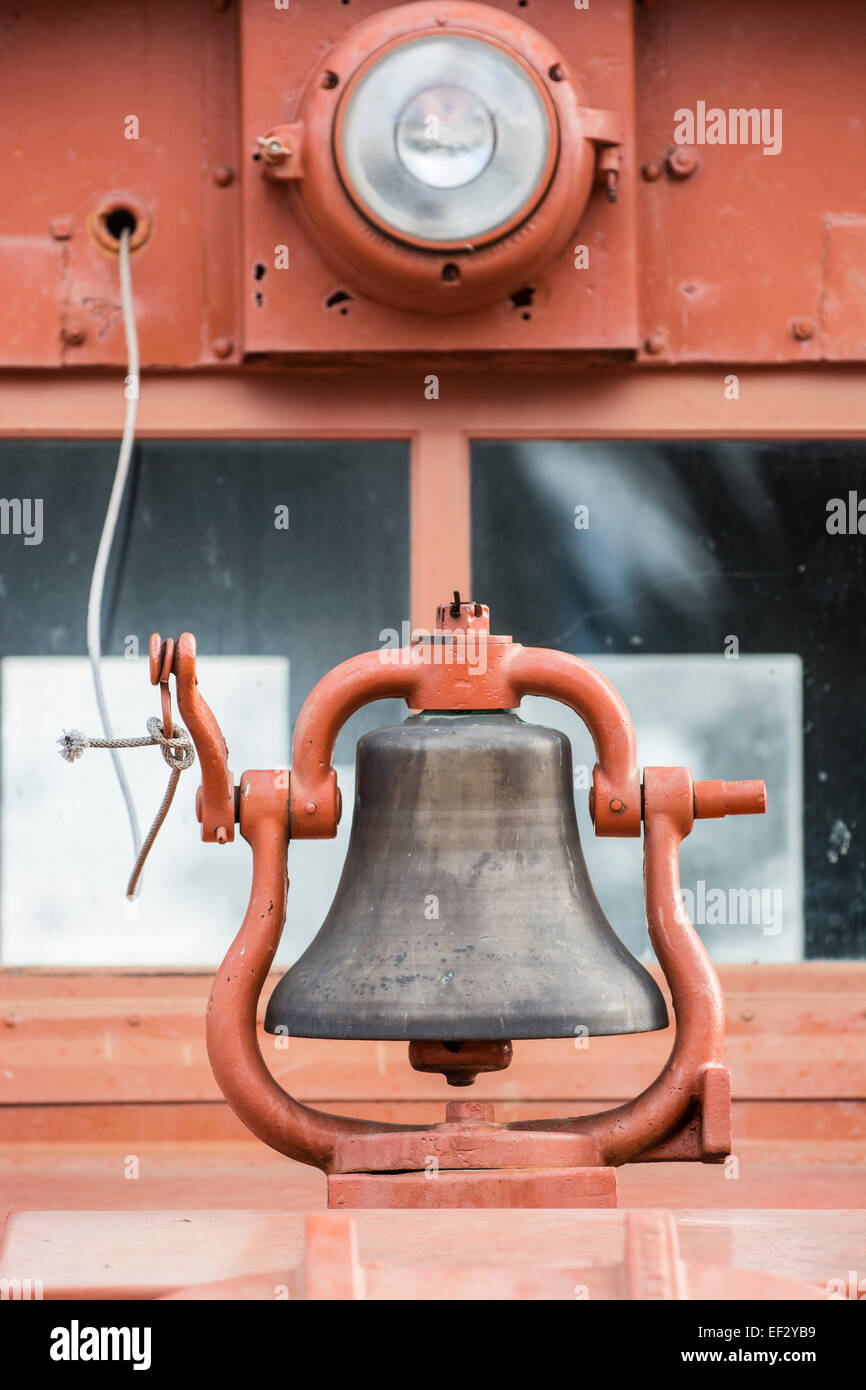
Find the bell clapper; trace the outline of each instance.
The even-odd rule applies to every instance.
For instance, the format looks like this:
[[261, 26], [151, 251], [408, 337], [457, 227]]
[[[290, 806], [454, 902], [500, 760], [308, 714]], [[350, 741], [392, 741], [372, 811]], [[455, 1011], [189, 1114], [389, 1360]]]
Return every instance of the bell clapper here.
[[416, 1071], [429, 1073], [441, 1072], [449, 1085], [462, 1087], [472, 1085], [478, 1074], [504, 1070], [510, 1065], [513, 1053], [511, 1041], [413, 1041], [409, 1043], [409, 1063]]

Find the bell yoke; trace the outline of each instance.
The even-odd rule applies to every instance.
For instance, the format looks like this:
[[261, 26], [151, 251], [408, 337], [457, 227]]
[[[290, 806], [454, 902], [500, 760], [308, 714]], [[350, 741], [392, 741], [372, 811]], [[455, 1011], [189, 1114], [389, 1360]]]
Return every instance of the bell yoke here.
[[[217, 1082], [238, 1117], [270, 1147], [328, 1173], [330, 1205], [614, 1205], [616, 1167], [629, 1161], [724, 1161], [731, 1142], [730, 1076], [723, 1063], [724, 1003], [716, 972], [681, 903], [677, 849], [697, 818], [764, 812], [767, 798], [763, 781], [694, 782], [686, 768], [645, 768], [641, 785], [633, 726], [622, 698], [600, 673], [573, 655], [518, 645], [490, 632], [488, 608], [456, 598], [438, 609], [436, 627], [401, 651], [371, 651], [336, 666], [310, 693], [295, 724], [292, 771], [245, 771], [235, 789], [223, 735], [197, 687], [195, 639], [186, 633], [174, 643], [151, 638], [151, 677], [163, 686], [174, 673], [180, 711], [198, 751], [203, 777], [196, 804], [204, 841], [231, 841], [236, 821], [253, 854], [252, 888], [245, 920], [215, 979], [207, 1014], [207, 1049]], [[358, 743], [356, 798], [348, 853], [334, 902], [318, 935], [273, 991], [264, 1021], [267, 1032], [310, 1037], [405, 1040], [415, 1069], [442, 1072], [450, 1085], [469, 1086], [478, 1074], [509, 1066], [513, 1039], [635, 1033], [666, 1027], [668, 1011], [655, 981], [619, 941], [595, 897], [580, 846], [574, 807], [570, 744], [559, 732], [526, 724], [514, 713], [527, 693], [558, 699], [585, 720], [597, 751], [589, 807], [597, 836], [637, 837], [644, 826], [645, 907], [650, 939], [670, 989], [677, 1030], [672, 1051], [659, 1077], [633, 1101], [593, 1115], [498, 1124], [489, 1105], [449, 1103], [444, 1124], [388, 1124], [321, 1113], [289, 1097], [266, 1068], [256, 1036], [257, 1002], [284, 927], [289, 840], [334, 837], [342, 808], [332, 759], [337, 733], [353, 711], [376, 698], [403, 697], [413, 712], [402, 725], [370, 732]], [[426, 1183], [432, 1162], [441, 1181]]]

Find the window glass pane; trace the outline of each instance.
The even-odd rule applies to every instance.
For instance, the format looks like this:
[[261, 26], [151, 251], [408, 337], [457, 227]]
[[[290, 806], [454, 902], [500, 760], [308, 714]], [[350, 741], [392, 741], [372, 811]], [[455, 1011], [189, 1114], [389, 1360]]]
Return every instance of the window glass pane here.
[[[397, 627], [408, 609], [408, 446], [402, 442], [163, 442], [139, 443], [106, 589], [103, 635], [107, 686], [115, 734], [139, 735], [160, 704], [148, 681], [146, 655], [151, 630], [166, 636], [192, 630], [198, 641], [202, 690], [225, 732], [236, 777], [246, 768], [288, 765], [291, 727], [314, 682], [342, 660], [378, 645], [382, 628]], [[71, 767], [60, 760], [55, 740], [64, 727], [100, 733], [85, 657], [85, 617], [90, 576], [117, 457], [113, 442], [1, 441], [0, 492], [4, 498], [42, 501], [41, 537], [16, 534], [11, 523], [0, 539], [0, 718], [2, 722], [2, 922], [0, 960], [3, 964], [211, 964], [221, 956], [241, 922], [249, 887], [249, 850], [201, 844], [192, 809], [197, 770], [183, 774], [176, 801], [150, 858], [139, 901], [127, 910], [123, 891], [132, 856], [130, 834], [107, 752], [91, 751]], [[336, 842], [295, 842], [289, 851], [292, 888], [281, 959], [291, 960], [316, 932], [335, 889], [349, 816]], [[148, 748], [123, 755], [143, 829], [151, 822], [168, 776], [158, 751]], [[395, 700], [365, 708], [350, 719], [338, 741], [335, 759], [347, 806], [351, 806], [354, 743], [368, 728], [404, 717], [404, 706]]]
[[[866, 677], [860, 634], [866, 537], [857, 533], [856, 492], [866, 499], [862, 444], [855, 442], [523, 442], [479, 442], [472, 448], [473, 594], [491, 605], [493, 628], [529, 645], [560, 647], [605, 666], [631, 706], [641, 763], [690, 763], [696, 777], [766, 777], [771, 802], [767, 817], [698, 824], [683, 852], [683, 883], [691, 892], [700, 930], [719, 960], [866, 956], [865, 796], [858, 773], [866, 754], [866, 728], [862, 719]], [[641, 901], [627, 909], [620, 876], [628, 871], [629, 844], [594, 840], [583, 817], [584, 844], [600, 898], [623, 936], [631, 941]], [[845, 534], [832, 530], [832, 498], [844, 502]], [[575, 761], [592, 763], [591, 746], [577, 742]], [[782, 894], [782, 932], [773, 919], [776, 889]], [[763, 907], [743, 892], [767, 889]]]

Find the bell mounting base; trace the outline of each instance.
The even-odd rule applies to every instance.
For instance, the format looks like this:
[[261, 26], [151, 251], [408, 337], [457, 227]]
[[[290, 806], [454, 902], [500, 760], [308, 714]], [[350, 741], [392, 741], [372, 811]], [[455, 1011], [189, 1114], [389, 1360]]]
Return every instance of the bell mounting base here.
[[[445, 1123], [421, 1131], [389, 1132], [384, 1143], [377, 1142], [382, 1136], [369, 1135], [340, 1142], [334, 1159], [342, 1170], [328, 1174], [328, 1206], [336, 1209], [415, 1208], [611, 1208], [617, 1206], [616, 1169], [599, 1163], [595, 1145], [584, 1136], [515, 1130], [495, 1123], [494, 1105], [483, 1102], [448, 1102]], [[373, 1171], [386, 1162], [402, 1171]], [[367, 1164], [367, 1171], [344, 1171], [349, 1167]]]
[[422, 1172], [330, 1174], [328, 1178], [328, 1206], [332, 1209], [377, 1209], [512, 1208], [535, 1209], [615, 1208], [617, 1204], [616, 1170], [611, 1167], [552, 1167], [527, 1169], [452, 1170], [428, 1169]]

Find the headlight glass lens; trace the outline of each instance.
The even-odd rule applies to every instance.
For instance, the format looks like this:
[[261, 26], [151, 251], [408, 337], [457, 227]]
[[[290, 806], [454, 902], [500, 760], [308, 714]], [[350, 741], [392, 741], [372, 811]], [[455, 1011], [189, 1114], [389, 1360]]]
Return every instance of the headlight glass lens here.
[[410, 174], [427, 186], [441, 189], [462, 187], [477, 177], [489, 163], [495, 147], [495, 125], [489, 110], [470, 90], [458, 86], [441, 84], [425, 89], [411, 98], [398, 119], [396, 130], [396, 148], [401, 161]]
[[337, 127], [338, 158], [347, 191], [362, 211], [396, 235], [432, 244], [472, 245], [510, 224], [522, 209], [527, 213], [544, 192], [554, 134], [548, 107], [530, 72], [502, 49], [481, 39], [452, 35], [437, 35], [406, 41], [371, 64], [347, 94]]

